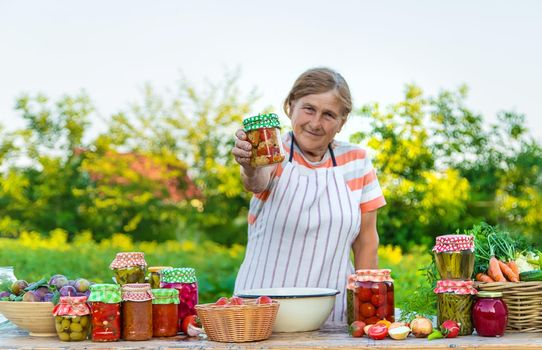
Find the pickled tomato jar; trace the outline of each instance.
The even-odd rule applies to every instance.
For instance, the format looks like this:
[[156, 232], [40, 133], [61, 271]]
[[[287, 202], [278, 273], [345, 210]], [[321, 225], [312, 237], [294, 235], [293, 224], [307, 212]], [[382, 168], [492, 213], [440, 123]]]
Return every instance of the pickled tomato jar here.
[[248, 140], [252, 146], [251, 166], [256, 167], [260, 167], [282, 162], [285, 158], [285, 154], [282, 147], [282, 141], [280, 135], [280, 123], [277, 115], [273, 113], [268, 114], [260, 114], [244, 119], [243, 122], [244, 130], [247, 135]]
[[394, 285], [391, 276], [391, 270], [387, 269], [362, 269], [356, 271], [356, 274], [349, 277], [349, 282], [346, 288], [350, 290], [347, 294], [347, 307], [352, 310], [347, 310], [347, 318], [349, 323], [356, 321], [362, 321], [368, 324], [374, 324], [381, 320], [395, 321], [394, 311]]
[[178, 314], [179, 294], [178, 290], [169, 288], [165, 288], [161, 289], [151, 289], [154, 297], [152, 301], [153, 329], [153, 337], [168, 337], [175, 336], [178, 331]]
[[439, 325], [448, 320], [456, 321], [460, 326], [460, 330], [459, 335], [469, 335], [473, 333], [472, 311], [474, 300], [473, 296], [477, 294], [477, 290], [473, 287], [473, 281], [443, 280], [439, 280], [434, 291], [437, 295], [437, 321]]
[[90, 286], [90, 294], [88, 300], [91, 311], [91, 321], [92, 327], [91, 336], [91, 340], [95, 342], [105, 342], [118, 341], [121, 336], [121, 292], [120, 286], [115, 284], [95, 284]]
[[87, 304], [87, 296], [74, 297], [68, 296], [66, 297], [60, 297], [59, 304], [56, 305], [53, 310], [53, 314], [55, 317], [55, 326], [58, 336], [61, 341], [79, 341], [86, 340], [89, 334], [90, 328], [90, 310]]
[[148, 268], [148, 279], [147, 283], [150, 283], [152, 289], [158, 289], [160, 288], [161, 276], [161, 271], [163, 270], [173, 268], [170, 266], [153, 266]]
[[138, 341], [151, 339], [153, 335], [152, 301], [153, 297], [150, 286], [147, 282], [142, 284], [126, 284], [121, 287], [122, 295], [122, 328], [121, 335], [124, 340], [131, 340]]
[[138, 283], [144, 283], [147, 269], [147, 264], [144, 257], [144, 253], [140, 252], [120, 252], [122, 253], [117, 253], [115, 258], [110, 265], [110, 268], [114, 271], [116, 283], [120, 285]]
[[442, 280], [471, 280], [474, 269], [474, 245], [473, 236], [467, 235], [445, 235], [436, 237], [436, 243], [433, 248], [437, 269]]
[[191, 268], [173, 268], [171, 269], [162, 270], [161, 283], [161, 288], [172, 288], [178, 290], [179, 294], [178, 315], [178, 319], [177, 330], [180, 332], [182, 328], [182, 320], [189, 315], [196, 315], [195, 305], [198, 303], [198, 287], [196, 278], [195, 269]]
[[502, 299], [502, 292], [479, 291], [477, 295], [477, 299], [474, 305], [472, 314], [473, 316], [474, 326], [478, 335], [489, 337], [498, 337], [503, 336], [507, 326], [508, 320], [508, 309], [505, 303]]

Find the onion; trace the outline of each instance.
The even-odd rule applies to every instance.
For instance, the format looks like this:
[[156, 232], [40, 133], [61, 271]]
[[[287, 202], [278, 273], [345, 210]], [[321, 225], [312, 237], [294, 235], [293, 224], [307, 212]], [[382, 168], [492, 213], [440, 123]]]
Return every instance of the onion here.
[[412, 330], [412, 333], [415, 337], [420, 338], [424, 338], [428, 336], [432, 331], [433, 329], [432, 322], [428, 319], [424, 317], [416, 316], [416, 318], [412, 321], [410, 325]]

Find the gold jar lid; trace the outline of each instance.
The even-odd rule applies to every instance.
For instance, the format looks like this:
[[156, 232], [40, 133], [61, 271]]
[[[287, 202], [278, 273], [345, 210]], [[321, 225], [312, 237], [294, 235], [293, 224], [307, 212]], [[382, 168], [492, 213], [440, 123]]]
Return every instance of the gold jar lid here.
[[162, 270], [166, 269], [170, 269], [173, 267], [169, 266], [153, 266], [148, 268], [148, 271], [152, 273], [160, 272]]
[[503, 296], [502, 292], [486, 291], [479, 291], [477, 295], [480, 298], [500, 298]]

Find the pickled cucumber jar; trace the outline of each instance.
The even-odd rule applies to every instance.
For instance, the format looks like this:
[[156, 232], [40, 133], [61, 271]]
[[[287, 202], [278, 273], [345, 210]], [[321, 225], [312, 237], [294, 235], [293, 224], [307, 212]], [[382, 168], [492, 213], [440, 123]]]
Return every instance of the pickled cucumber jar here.
[[178, 313], [179, 295], [178, 290], [169, 288], [164, 288], [162, 289], [153, 289], [152, 291], [154, 298], [152, 301], [153, 331], [153, 337], [168, 337], [175, 336], [178, 331]]
[[115, 279], [118, 284], [122, 285], [130, 283], [130, 284], [137, 283], [145, 283], [147, 264], [144, 257], [144, 253], [140, 252], [120, 252], [122, 253], [117, 253], [115, 259], [111, 262], [110, 267], [115, 272]]
[[179, 291], [178, 318], [178, 331], [181, 331], [182, 320], [187, 316], [192, 315], [196, 315], [195, 305], [198, 303], [198, 288], [195, 269], [191, 268], [173, 268], [171, 269], [162, 270], [161, 288], [173, 288]]
[[142, 341], [151, 339], [153, 335], [152, 302], [153, 297], [150, 286], [147, 282], [142, 284], [126, 284], [121, 287], [122, 295], [122, 328], [121, 335], [124, 340]]
[[[374, 324], [381, 320], [395, 321], [394, 304], [394, 285], [391, 276], [391, 270], [387, 269], [362, 269], [356, 271], [356, 274], [349, 277], [347, 289], [351, 289], [351, 298], [350, 305], [351, 311], [347, 311], [347, 318], [350, 323], [354, 321], [362, 321], [367, 324]], [[348, 291], [347, 294], [347, 308], [349, 303], [348, 300]]]
[[90, 293], [88, 301], [91, 308], [91, 319], [92, 323], [91, 340], [97, 342], [119, 341], [121, 334], [121, 321], [120, 308], [122, 299], [120, 286], [115, 284], [95, 284], [90, 286]]
[[91, 325], [90, 318], [90, 310], [87, 304], [87, 296], [74, 297], [68, 296], [66, 297], [60, 297], [59, 304], [56, 305], [53, 310], [53, 314], [55, 317], [55, 325], [58, 336], [61, 341], [79, 341], [86, 340], [89, 334]]
[[436, 237], [436, 243], [433, 249], [437, 268], [442, 280], [471, 280], [474, 269], [474, 245], [473, 236], [467, 235], [445, 235]]
[[260, 167], [282, 162], [285, 158], [285, 154], [282, 147], [282, 141], [280, 135], [280, 123], [277, 115], [273, 113], [268, 114], [260, 114], [244, 119], [243, 122], [244, 130], [247, 135], [248, 140], [252, 146], [251, 166], [256, 167]]
[[147, 283], [150, 283], [152, 289], [156, 289], [160, 288], [161, 276], [161, 271], [163, 270], [173, 268], [170, 266], [153, 266], [148, 268], [149, 273], [148, 274]]
[[437, 321], [439, 325], [448, 320], [456, 321], [460, 326], [460, 330], [459, 335], [470, 335], [473, 331], [472, 311], [474, 303], [474, 296], [477, 292], [473, 285], [473, 281], [443, 280], [439, 280], [434, 291], [437, 295]]

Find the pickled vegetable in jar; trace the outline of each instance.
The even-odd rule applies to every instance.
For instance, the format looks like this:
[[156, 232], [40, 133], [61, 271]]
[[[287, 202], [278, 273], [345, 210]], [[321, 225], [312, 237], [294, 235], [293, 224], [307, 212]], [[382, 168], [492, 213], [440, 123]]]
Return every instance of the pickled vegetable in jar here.
[[473, 316], [474, 326], [478, 335], [489, 337], [498, 337], [503, 336], [507, 326], [508, 320], [508, 309], [505, 303], [502, 299], [502, 292], [496, 292], [480, 291], [477, 295], [477, 300], [474, 305], [473, 312]]
[[59, 304], [56, 305], [53, 310], [53, 314], [55, 317], [55, 326], [58, 336], [61, 341], [79, 341], [86, 340], [89, 334], [91, 324], [90, 319], [90, 310], [87, 304], [87, 296], [74, 297], [68, 296], [66, 297], [60, 297]]
[[153, 289], [152, 291], [154, 298], [152, 301], [153, 329], [153, 337], [165, 337], [176, 336], [178, 329], [178, 315], [179, 293], [177, 289], [166, 288], [162, 289]]
[[169, 266], [154, 266], [148, 268], [149, 273], [148, 275], [148, 279], [147, 283], [150, 283], [152, 289], [158, 289], [160, 288], [161, 276], [161, 271], [166, 269], [170, 269], [173, 267]]
[[121, 335], [124, 340], [130, 340], [139, 341], [151, 339], [153, 334], [152, 301], [153, 296], [151, 291], [150, 284], [144, 283], [142, 284], [126, 284], [121, 287], [122, 295], [122, 328]]
[[95, 284], [90, 286], [90, 290], [89, 301], [91, 309], [91, 319], [92, 323], [91, 340], [97, 342], [101, 342], [118, 341], [121, 336], [121, 319], [120, 310], [122, 298], [120, 286], [115, 284]]
[[445, 235], [436, 237], [436, 243], [433, 248], [437, 269], [442, 280], [471, 280], [474, 269], [474, 245], [473, 236], [467, 235]]
[[351, 306], [353, 310], [346, 313], [350, 313], [353, 320], [362, 321], [368, 324], [374, 324], [380, 320], [387, 320], [391, 322], [395, 322], [394, 307], [394, 286], [390, 269], [364, 269], [357, 270], [355, 275], [350, 276], [347, 288], [352, 290], [352, 301]]
[[198, 303], [198, 287], [196, 278], [195, 269], [191, 268], [173, 268], [171, 269], [162, 270], [161, 288], [172, 288], [177, 289], [179, 293], [178, 316], [178, 331], [181, 331], [182, 320], [187, 316], [192, 315], [196, 315], [195, 305]]
[[448, 320], [456, 321], [460, 326], [460, 330], [459, 335], [469, 335], [473, 333], [472, 311], [474, 300], [473, 295], [477, 294], [477, 290], [473, 286], [473, 281], [439, 280], [434, 291], [437, 295], [437, 321], [439, 325]]
[[115, 258], [110, 265], [110, 268], [115, 272], [115, 279], [118, 284], [122, 285], [130, 283], [130, 284], [137, 283], [144, 283], [147, 269], [147, 264], [144, 257], [144, 253], [140, 252], [120, 252], [122, 253], [117, 253]]
[[282, 147], [282, 141], [280, 135], [280, 123], [277, 115], [273, 113], [268, 114], [259, 114], [256, 116], [250, 117], [243, 120], [244, 130], [247, 135], [248, 140], [252, 146], [251, 166], [256, 167], [260, 167], [282, 162], [285, 158], [285, 154]]

